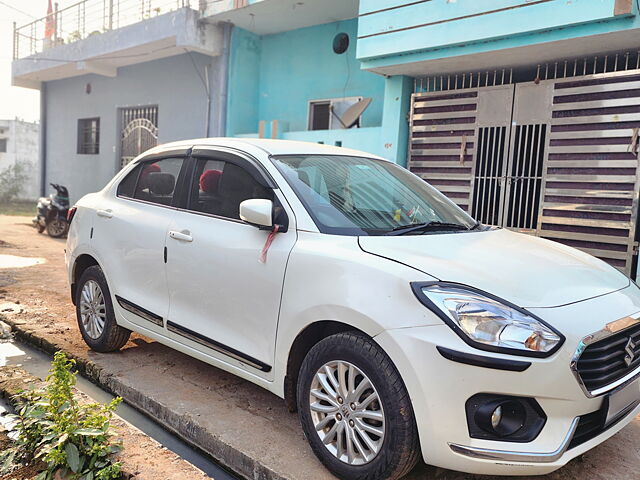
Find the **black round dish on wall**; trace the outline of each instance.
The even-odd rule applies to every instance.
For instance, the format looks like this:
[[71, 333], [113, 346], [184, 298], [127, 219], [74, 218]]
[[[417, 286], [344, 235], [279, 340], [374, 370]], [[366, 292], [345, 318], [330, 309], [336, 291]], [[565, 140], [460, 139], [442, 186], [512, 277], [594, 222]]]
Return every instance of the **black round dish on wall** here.
[[349, 38], [348, 34], [344, 33], [339, 33], [334, 36], [333, 42], [333, 50], [336, 54], [340, 54], [345, 53], [349, 46]]

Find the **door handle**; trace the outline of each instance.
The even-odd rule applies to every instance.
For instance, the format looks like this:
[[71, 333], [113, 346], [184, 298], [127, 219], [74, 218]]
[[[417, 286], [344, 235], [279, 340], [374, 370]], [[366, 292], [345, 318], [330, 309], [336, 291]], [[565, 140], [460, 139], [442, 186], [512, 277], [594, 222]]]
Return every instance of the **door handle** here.
[[97, 211], [97, 215], [103, 217], [107, 218], [111, 218], [113, 217], [113, 213], [111, 209], [104, 210], [100, 209], [98, 210]]
[[193, 238], [188, 230], [184, 230], [180, 232], [178, 231], [169, 231], [169, 237], [174, 239], [177, 240], [188, 242], [192, 242]]

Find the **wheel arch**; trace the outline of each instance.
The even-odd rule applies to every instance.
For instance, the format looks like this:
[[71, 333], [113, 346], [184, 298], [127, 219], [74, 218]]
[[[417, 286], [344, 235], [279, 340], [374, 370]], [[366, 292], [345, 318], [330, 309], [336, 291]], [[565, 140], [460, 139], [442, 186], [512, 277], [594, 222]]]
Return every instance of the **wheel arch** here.
[[294, 412], [297, 410], [296, 399], [296, 393], [299, 371], [304, 359], [311, 348], [326, 337], [339, 333], [350, 331], [358, 332], [371, 338], [367, 333], [351, 325], [339, 321], [331, 320], [325, 320], [321, 321], [317, 321], [308, 325], [301, 331], [298, 334], [291, 345], [287, 360], [286, 372], [284, 380], [284, 397], [286, 405], [290, 412]]
[[80, 278], [86, 269], [92, 266], [100, 266], [99, 263], [92, 255], [86, 253], [78, 256], [75, 261], [73, 267], [71, 281], [71, 298], [74, 305], [76, 304], [76, 288], [78, 279]]

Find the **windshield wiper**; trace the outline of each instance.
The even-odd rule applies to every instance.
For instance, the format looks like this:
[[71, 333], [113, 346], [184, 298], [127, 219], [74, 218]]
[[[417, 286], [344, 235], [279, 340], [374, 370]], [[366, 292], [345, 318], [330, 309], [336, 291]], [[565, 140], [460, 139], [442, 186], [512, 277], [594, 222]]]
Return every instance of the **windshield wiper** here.
[[393, 235], [403, 235], [415, 231], [421, 230], [426, 231], [430, 230], [437, 231], [445, 231], [450, 230], [454, 231], [465, 230], [469, 230], [469, 227], [460, 224], [436, 221], [432, 221], [423, 223], [402, 225], [395, 227], [390, 231], [386, 232], [384, 235], [392, 236]]

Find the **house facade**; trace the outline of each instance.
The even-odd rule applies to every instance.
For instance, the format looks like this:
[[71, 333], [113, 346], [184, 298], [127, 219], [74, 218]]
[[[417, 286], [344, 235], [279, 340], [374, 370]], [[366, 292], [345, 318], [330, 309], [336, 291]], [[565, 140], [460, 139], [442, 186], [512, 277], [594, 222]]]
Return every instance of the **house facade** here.
[[423, 1], [361, 0], [359, 11], [357, 58], [365, 70], [391, 76], [403, 75], [415, 78], [411, 101], [408, 167], [448, 195], [456, 203], [483, 222], [523, 231], [582, 249], [610, 263], [631, 276], [637, 276], [638, 240], [638, 199], [640, 184], [638, 133], [640, 125], [640, 21], [637, 1], [621, 0], [525, 1], [521, 0], [453, 1]]
[[0, 120], [0, 175], [12, 175], [16, 166], [22, 180], [18, 186], [16, 198], [20, 200], [36, 200], [40, 194], [40, 165], [38, 148], [39, 144], [39, 124], [16, 119], [10, 120]]
[[115, 12], [99, 16], [97, 30], [84, 27], [69, 33], [68, 11], [55, 12], [55, 38], [43, 39], [38, 25], [16, 28], [12, 82], [42, 91], [42, 146], [43, 184], [54, 179], [69, 184], [72, 199], [99, 188], [129, 159], [157, 142], [206, 136], [270, 137], [318, 142], [366, 150], [407, 166], [482, 221], [559, 241], [586, 250], [633, 276], [637, 271], [638, 209], [638, 129], [640, 125], [640, 23], [637, 0], [402, 0], [224, 0], [213, 2], [123, 0], [116, 5], [144, 5], [139, 16]]

